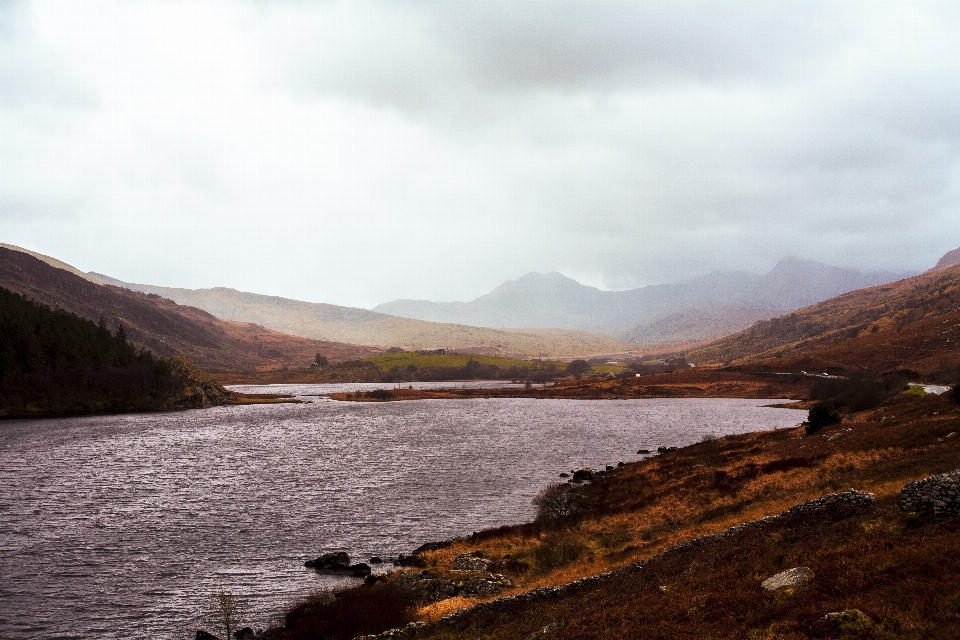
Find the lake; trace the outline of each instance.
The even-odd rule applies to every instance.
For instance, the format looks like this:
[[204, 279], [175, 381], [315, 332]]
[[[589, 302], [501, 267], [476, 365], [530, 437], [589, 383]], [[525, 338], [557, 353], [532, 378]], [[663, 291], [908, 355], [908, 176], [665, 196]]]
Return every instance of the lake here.
[[[194, 637], [190, 619], [203, 599], [220, 587], [242, 595], [252, 607], [251, 625], [263, 627], [288, 603], [315, 590], [346, 583], [353, 579], [318, 575], [301, 563], [330, 550], [346, 550], [355, 562], [407, 553], [423, 543], [533, 519], [532, 497], [561, 472], [637, 460], [636, 449], [686, 445], [713, 436], [794, 426], [804, 417], [797, 411], [762, 407], [772, 401], [731, 399], [557, 400], [517, 399], [428, 400], [385, 403], [335, 402], [321, 394], [375, 388], [383, 385], [344, 384], [233, 387], [247, 392], [292, 392], [307, 403], [226, 407], [171, 413], [0, 422], [0, 638], [137, 638]], [[425, 389], [462, 385], [437, 383], [414, 385]], [[462, 383], [466, 386], [495, 386], [500, 383]]]

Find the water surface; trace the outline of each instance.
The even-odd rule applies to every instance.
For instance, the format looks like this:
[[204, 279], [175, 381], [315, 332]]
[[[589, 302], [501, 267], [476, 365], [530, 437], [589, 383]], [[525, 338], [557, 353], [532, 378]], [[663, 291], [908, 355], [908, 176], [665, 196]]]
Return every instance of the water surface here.
[[761, 407], [770, 401], [733, 399], [567, 400], [505, 399], [428, 400], [385, 403], [335, 402], [317, 394], [383, 386], [354, 384], [246, 387], [242, 390], [296, 393], [309, 403], [230, 407], [172, 413], [0, 422], [0, 638], [136, 638], [193, 637], [189, 619], [202, 599], [220, 586], [245, 596], [254, 610], [250, 623], [262, 627], [285, 604], [316, 589], [349, 579], [319, 576], [301, 563], [328, 550], [347, 550], [357, 561], [406, 553], [422, 543], [533, 518], [532, 496], [564, 470], [637, 460], [636, 449], [683, 445], [714, 435], [793, 426], [801, 419], [794, 411]]

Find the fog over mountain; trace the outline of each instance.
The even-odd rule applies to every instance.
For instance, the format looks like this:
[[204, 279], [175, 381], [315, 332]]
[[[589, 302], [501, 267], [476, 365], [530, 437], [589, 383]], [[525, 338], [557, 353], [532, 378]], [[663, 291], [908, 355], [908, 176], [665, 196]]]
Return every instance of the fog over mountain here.
[[684, 281], [716, 271], [765, 272], [787, 254], [850, 268], [920, 271], [960, 241], [960, 6], [957, 2], [808, 0], [589, 0], [554, 2], [535, 0], [336, 2], [165, 0], [0, 0], [0, 239], [124, 281], [193, 289], [221, 287], [319, 303], [366, 308], [393, 299], [472, 300], [519, 273], [557, 271], [605, 290]]
[[504, 283], [492, 291], [469, 302], [434, 302], [423, 300], [397, 300], [376, 306], [372, 310], [402, 317], [489, 327], [549, 327], [587, 330], [638, 342], [653, 343], [695, 340], [737, 331], [760, 319], [765, 319], [815, 303], [845, 292], [902, 278], [912, 274], [885, 272], [868, 273], [831, 266], [814, 261], [789, 257], [780, 261], [768, 273], [760, 275], [741, 272], [716, 272], [683, 283], [656, 285], [621, 291], [605, 291], [582, 284], [559, 273], [531, 273]]

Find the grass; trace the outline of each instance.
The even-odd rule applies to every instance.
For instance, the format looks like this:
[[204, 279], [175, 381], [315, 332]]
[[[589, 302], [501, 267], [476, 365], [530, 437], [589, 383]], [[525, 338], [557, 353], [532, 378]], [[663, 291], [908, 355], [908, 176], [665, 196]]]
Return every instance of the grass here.
[[376, 365], [381, 371], [385, 372], [396, 367], [404, 369], [412, 365], [418, 368], [462, 368], [471, 360], [487, 365], [493, 365], [502, 369], [507, 369], [513, 366], [525, 369], [534, 369], [543, 367], [543, 362], [488, 355], [442, 354], [435, 354], [427, 355], [414, 352], [402, 352], [404, 353], [384, 354], [366, 358], [362, 361]]

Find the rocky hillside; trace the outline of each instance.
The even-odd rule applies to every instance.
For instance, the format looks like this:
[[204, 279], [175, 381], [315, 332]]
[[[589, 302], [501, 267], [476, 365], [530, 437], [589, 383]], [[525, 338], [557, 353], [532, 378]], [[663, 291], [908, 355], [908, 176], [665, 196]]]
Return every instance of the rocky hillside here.
[[759, 369], [791, 371], [803, 370], [819, 372], [823, 370], [848, 371], [866, 367], [878, 372], [909, 369], [925, 374], [941, 371], [952, 382], [952, 371], [960, 368], [960, 265], [933, 271], [901, 281], [851, 292], [780, 317], [757, 323], [745, 330], [687, 354], [688, 359], [695, 362], [719, 362]]
[[102, 319], [113, 332], [122, 325], [130, 342], [146, 347], [160, 357], [182, 356], [205, 370], [272, 370], [286, 367], [303, 368], [313, 362], [317, 353], [322, 353], [331, 361], [351, 360], [379, 353], [378, 349], [326, 341], [314, 340], [280, 333], [255, 324], [225, 321], [197, 308], [181, 305], [160, 296], [93, 282], [64, 269], [54, 267], [22, 251], [0, 248], [0, 286], [53, 308], [65, 310], [94, 322]]

